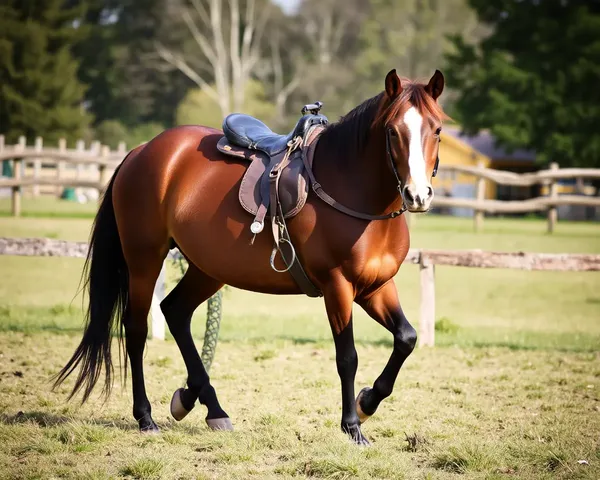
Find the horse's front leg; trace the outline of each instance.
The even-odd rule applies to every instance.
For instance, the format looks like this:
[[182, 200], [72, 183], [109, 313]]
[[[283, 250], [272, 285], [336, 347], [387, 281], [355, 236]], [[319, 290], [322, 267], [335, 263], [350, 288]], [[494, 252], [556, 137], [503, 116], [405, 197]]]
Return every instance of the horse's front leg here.
[[333, 334], [336, 351], [336, 367], [341, 380], [342, 402], [342, 410], [341, 429], [351, 437], [354, 442], [360, 445], [370, 445], [362, 433], [360, 427], [360, 422], [355, 405], [355, 397], [354, 382], [358, 364], [358, 358], [354, 343], [352, 319], [353, 286], [344, 280], [340, 281], [324, 289], [324, 298], [329, 321]]
[[374, 414], [381, 401], [392, 393], [397, 376], [406, 358], [412, 353], [417, 341], [417, 335], [415, 330], [406, 318], [399, 303], [397, 291], [394, 282], [391, 280], [371, 296], [363, 299], [357, 299], [357, 303], [374, 319], [381, 324], [394, 335], [393, 351], [389, 360], [380, 376], [376, 380], [372, 388], [363, 388], [356, 399], [356, 408], [361, 424]]

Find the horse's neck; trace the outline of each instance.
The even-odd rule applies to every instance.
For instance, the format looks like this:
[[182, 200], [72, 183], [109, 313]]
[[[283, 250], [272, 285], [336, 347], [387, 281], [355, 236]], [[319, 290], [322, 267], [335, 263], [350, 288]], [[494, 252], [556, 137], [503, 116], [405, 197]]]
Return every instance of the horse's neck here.
[[327, 141], [319, 142], [314, 161], [315, 176], [326, 192], [332, 196], [339, 202], [349, 207], [364, 213], [377, 214], [383, 214], [398, 210], [401, 206], [401, 201], [397, 188], [397, 184], [386, 155], [385, 138], [383, 131], [373, 131], [369, 137], [367, 144], [361, 152], [341, 153], [348, 149], [338, 147]]

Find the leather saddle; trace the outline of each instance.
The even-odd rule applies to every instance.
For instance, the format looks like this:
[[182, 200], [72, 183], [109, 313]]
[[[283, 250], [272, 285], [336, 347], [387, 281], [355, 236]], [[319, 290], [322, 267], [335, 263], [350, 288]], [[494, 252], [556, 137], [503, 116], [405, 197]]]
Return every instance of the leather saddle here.
[[[289, 134], [285, 135], [276, 134], [263, 122], [249, 115], [234, 113], [227, 116], [223, 123], [224, 136], [219, 140], [217, 147], [221, 152], [227, 155], [248, 160], [250, 164], [242, 180], [238, 196], [240, 203], [245, 210], [256, 216], [252, 227], [252, 234], [260, 233], [264, 219], [268, 214], [270, 199], [269, 175], [275, 166], [281, 163], [292, 141], [297, 138], [305, 139], [312, 126], [328, 125], [328, 118], [318, 112], [322, 104], [318, 103], [305, 106], [302, 111], [303, 115]], [[278, 187], [278, 194], [284, 218], [292, 218], [304, 207], [308, 193], [308, 180], [301, 155], [293, 155], [286, 167], [281, 171]]]
[[[251, 116], [237, 113], [228, 115], [224, 120], [223, 125], [224, 136], [219, 140], [217, 146], [218, 150], [227, 155], [248, 160], [250, 164], [241, 182], [239, 193], [239, 200], [243, 208], [255, 217], [250, 229], [253, 234], [257, 235], [263, 230], [265, 217], [269, 215], [271, 222], [274, 244], [270, 261], [271, 267], [278, 272], [289, 272], [305, 294], [312, 297], [322, 296], [321, 292], [308, 278], [297, 257], [286, 227], [285, 219], [297, 215], [305, 204], [308, 195], [310, 170], [317, 139], [320, 133], [328, 123], [328, 119], [319, 113], [323, 103], [318, 102], [303, 107], [301, 117], [292, 131], [286, 135], [275, 134], [266, 124]], [[275, 266], [275, 258], [278, 251], [287, 268], [279, 269]]]

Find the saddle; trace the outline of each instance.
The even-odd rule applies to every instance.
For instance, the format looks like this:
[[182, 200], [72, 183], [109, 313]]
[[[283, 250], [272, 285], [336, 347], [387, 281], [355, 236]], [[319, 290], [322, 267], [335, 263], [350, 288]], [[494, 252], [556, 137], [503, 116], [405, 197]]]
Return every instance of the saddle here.
[[[319, 134], [328, 123], [328, 119], [319, 112], [322, 106], [321, 102], [303, 106], [301, 117], [292, 131], [286, 135], [277, 134], [261, 121], [249, 115], [234, 113], [227, 116], [223, 123], [224, 136], [219, 140], [217, 146], [218, 150], [227, 155], [248, 160], [250, 163], [242, 180], [238, 195], [240, 203], [245, 210], [255, 216], [250, 228], [254, 236], [263, 231], [265, 218], [270, 217], [274, 241], [274, 245], [270, 260], [271, 267], [278, 272], [289, 271], [304, 293], [312, 297], [323, 296], [307, 277], [297, 257], [286, 227], [285, 220], [298, 214], [304, 206], [308, 195], [310, 178], [306, 167], [311, 168], [314, 151]], [[279, 270], [275, 265], [275, 258], [278, 251], [287, 268]], [[284, 253], [284, 244], [288, 253]]]

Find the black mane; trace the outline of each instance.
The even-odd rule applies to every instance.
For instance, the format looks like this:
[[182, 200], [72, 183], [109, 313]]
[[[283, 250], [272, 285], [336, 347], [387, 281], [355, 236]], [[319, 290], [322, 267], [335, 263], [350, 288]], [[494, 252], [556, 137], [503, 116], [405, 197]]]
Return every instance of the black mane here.
[[352, 152], [356, 153], [361, 152], [366, 145], [369, 137], [370, 130], [376, 119], [378, 114], [383, 94], [383, 92], [373, 97], [368, 99], [340, 118], [338, 122], [332, 123], [328, 126], [321, 136], [320, 142], [324, 141], [337, 150], [348, 153]]

